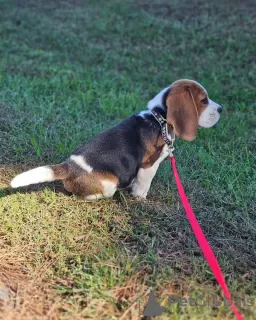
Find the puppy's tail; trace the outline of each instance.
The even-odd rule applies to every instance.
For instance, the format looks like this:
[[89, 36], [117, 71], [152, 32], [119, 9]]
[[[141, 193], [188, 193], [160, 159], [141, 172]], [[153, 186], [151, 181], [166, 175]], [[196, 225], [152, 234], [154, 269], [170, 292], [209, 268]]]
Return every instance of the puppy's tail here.
[[67, 178], [69, 174], [69, 169], [68, 165], [66, 162], [56, 165], [43, 166], [35, 168], [31, 170], [22, 173], [16, 176], [11, 182], [11, 186], [12, 188], [16, 188], [29, 185], [31, 184], [35, 184], [44, 182], [48, 182], [56, 180], [63, 180]]

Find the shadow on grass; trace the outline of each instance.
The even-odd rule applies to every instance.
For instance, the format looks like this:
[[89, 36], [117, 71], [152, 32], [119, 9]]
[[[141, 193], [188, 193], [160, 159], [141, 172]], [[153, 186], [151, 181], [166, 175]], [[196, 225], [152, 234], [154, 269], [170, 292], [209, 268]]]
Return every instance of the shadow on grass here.
[[14, 189], [10, 187], [2, 188], [0, 190], [0, 198], [3, 198], [9, 195], [16, 194], [16, 193], [23, 194], [30, 194], [32, 193], [41, 191], [45, 189], [46, 188], [58, 194], [59, 193], [61, 193], [65, 195], [70, 196], [73, 194], [69, 192], [68, 192], [61, 183], [57, 182], [53, 182], [49, 183], [45, 183], [37, 185], [32, 185], [25, 187]]
[[[0, 188], [0, 199], [6, 197], [6, 196], [18, 193], [21, 194], [29, 194], [38, 192], [42, 191], [47, 188], [48, 189], [57, 194], [61, 193], [69, 197], [70, 197], [74, 194], [72, 193], [67, 191], [64, 187], [62, 183], [58, 181], [54, 181], [56, 182], [52, 182], [37, 184], [31, 185], [24, 187], [17, 188], [15, 189], [10, 187]], [[129, 198], [134, 199], [130, 194], [131, 189], [127, 188], [120, 191], [117, 191], [113, 197], [112, 197], [114, 201], [125, 206], [127, 205], [126, 200], [126, 198], [131, 199]], [[83, 199], [87, 202], [89, 200]], [[82, 198], [79, 199], [83, 200]], [[96, 201], [97, 203], [97, 200], [93, 200]]]

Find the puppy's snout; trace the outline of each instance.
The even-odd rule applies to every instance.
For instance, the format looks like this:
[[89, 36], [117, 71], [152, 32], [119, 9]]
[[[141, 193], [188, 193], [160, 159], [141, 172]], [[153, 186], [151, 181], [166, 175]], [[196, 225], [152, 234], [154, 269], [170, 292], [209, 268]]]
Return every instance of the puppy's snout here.
[[217, 108], [218, 113], [221, 113], [222, 112], [222, 108], [223, 107], [219, 106]]

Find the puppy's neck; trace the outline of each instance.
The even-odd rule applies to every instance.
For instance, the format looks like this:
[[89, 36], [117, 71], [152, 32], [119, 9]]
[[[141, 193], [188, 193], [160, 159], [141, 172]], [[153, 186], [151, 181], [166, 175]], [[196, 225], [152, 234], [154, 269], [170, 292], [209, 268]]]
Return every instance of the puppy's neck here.
[[166, 109], [161, 106], [162, 105], [158, 105], [149, 110], [152, 112], [153, 110], [159, 114], [165, 119], [166, 119], [166, 115], [167, 115]]
[[166, 99], [170, 92], [170, 87], [168, 87], [164, 89], [159, 93], [151, 100], [149, 101], [147, 106], [150, 111], [157, 108], [157, 110], [156, 111], [160, 113], [162, 116], [166, 116], [167, 109], [166, 104]]

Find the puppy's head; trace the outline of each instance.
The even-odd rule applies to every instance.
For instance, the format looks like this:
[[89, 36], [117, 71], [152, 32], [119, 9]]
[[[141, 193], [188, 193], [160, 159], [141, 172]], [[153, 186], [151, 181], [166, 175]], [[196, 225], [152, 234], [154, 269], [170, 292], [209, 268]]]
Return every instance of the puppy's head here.
[[219, 119], [222, 110], [221, 106], [209, 99], [207, 92], [200, 84], [195, 81], [184, 79], [175, 82], [168, 88], [165, 89], [158, 95], [154, 99], [150, 101], [148, 107], [151, 109], [154, 100], [156, 101], [160, 99], [162, 104], [166, 105], [167, 111], [167, 123], [173, 128], [175, 135], [185, 140], [190, 141], [194, 139], [197, 133], [198, 127], [209, 128], [216, 124]]

